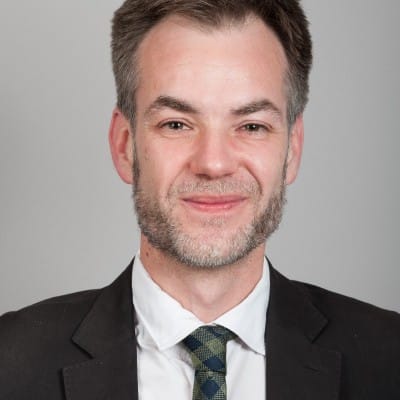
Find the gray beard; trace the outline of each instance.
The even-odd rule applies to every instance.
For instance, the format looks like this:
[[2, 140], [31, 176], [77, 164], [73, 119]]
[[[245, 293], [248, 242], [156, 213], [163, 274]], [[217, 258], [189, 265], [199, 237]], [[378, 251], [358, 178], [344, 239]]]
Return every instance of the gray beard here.
[[[151, 245], [177, 261], [193, 268], [212, 269], [236, 263], [260, 245], [265, 242], [278, 227], [281, 221], [284, 206], [286, 202], [284, 178], [287, 169], [284, 169], [281, 185], [269, 200], [263, 211], [254, 217], [252, 221], [239, 229], [222, 243], [225, 249], [221, 252], [222, 244], [214, 242], [207, 243], [184, 231], [178, 222], [172, 218], [170, 209], [164, 210], [156, 200], [141, 189], [139, 171], [137, 166], [134, 170], [134, 177], [133, 196], [137, 218], [142, 234], [145, 235]], [[191, 192], [196, 188], [197, 192], [220, 194], [226, 192], [234, 187], [239, 187], [249, 193], [260, 192], [260, 188], [252, 186], [243, 189], [243, 184], [232, 184], [222, 181], [199, 180], [197, 183], [184, 185], [173, 193]], [[204, 221], [204, 227], [224, 229], [224, 217], [214, 217]], [[137, 159], [133, 165], [137, 165]]]

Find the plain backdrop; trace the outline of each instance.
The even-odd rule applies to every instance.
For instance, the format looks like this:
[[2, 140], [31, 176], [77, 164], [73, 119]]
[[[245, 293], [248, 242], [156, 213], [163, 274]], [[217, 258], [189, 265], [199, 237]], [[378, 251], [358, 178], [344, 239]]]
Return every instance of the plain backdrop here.
[[[129, 187], [123, 184], [114, 171], [108, 149], [107, 132], [115, 97], [109, 51], [110, 19], [122, 0], [0, 0], [0, 13], [0, 313], [32, 303], [48, 297], [73, 291], [104, 286], [113, 280], [128, 263], [138, 247], [138, 231], [135, 221]], [[334, 1], [304, 0], [314, 40], [315, 61], [311, 79], [311, 98], [305, 115], [306, 137], [302, 169], [297, 181], [289, 190], [287, 208], [281, 228], [268, 243], [268, 254], [276, 268], [291, 278], [308, 282], [400, 312], [399, 227], [400, 184], [399, 177], [400, 47], [400, 2], [396, 0], [338, 0]]]

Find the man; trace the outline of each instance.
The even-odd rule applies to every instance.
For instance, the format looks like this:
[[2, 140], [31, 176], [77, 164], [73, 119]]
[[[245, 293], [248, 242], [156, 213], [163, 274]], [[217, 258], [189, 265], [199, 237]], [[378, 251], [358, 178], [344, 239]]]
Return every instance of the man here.
[[3, 316], [0, 322], [0, 399], [13, 399], [211, 399], [398, 399], [400, 394], [400, 316], [312, 286], [287, 280], [265, 260], [266, 240], [279, 224], [285, 199], [285, 186], [294, 181], [299, 167], [303, 143], [302, 115], [307, 99], [312, 44], [304, 15], [298, 1], [184, 0], [127, 0], [114, 16], [112, 45], [118, 100], [110, 126], [110, 145], [114, 163], [121, 178], [131, 185], [141, 233], [140, 252], [118, 279], [107, 288], [58, 297]]

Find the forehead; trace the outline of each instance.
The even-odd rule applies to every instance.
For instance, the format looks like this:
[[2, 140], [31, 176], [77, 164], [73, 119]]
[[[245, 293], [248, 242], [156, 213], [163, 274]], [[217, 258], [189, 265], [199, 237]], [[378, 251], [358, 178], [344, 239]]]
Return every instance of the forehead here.
[[139, 47], [137, 55], [138, 78], [137, 105], [139, 109], [142, 101], [161, 94], [189, 99], [193, 97], [196, 102], [212, 107], [216, 105], [233, 107], [235, 102], [247, 102], [259, 98], [270, 98], [276, 102], [285, 102], [285, 82], [287, 62], [283, 47], [273, 31], [258, 18], [253, 16], [236, 25], [232, 23], [216, 28], [203, 27], [183, 17], [171, 16], [156, 25], [146, 36]]

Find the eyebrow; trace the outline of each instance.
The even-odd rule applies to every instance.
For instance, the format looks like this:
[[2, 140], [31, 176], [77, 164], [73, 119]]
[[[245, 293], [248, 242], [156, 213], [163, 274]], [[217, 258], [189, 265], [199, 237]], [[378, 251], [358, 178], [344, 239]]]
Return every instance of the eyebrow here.
[[[161, 95], [153, 102], [150, 105], [145, 112], [145, 116], [150, 116], [153, 112], [158, 111], [164, 108], [168, 108], [179, 112], [191, 114], [200, 114], [200, 111], [198, 110], [192, 105], [184, 100], [176, 98], [171, 96]], [[261, 99], [242, 105], [237, 108], [231, 109], [231, 113], [235, 116], [246, 116], [261, 111], [269, 111], [276, 115], [278, 118], [282, 119], [282, 112], [274, 103], [267, 99]]]
[[151, 115], [155, 111], [165, 108], [169, 108], [173, 110], [185, 113], [194, 114], [199, 114], [199, 111], [195, 109], [192, 105], [185, 101], [180, 99], [169, 96], [162, 96], [164, 95], [158, 97], [155, 101], [151, 103], [149, 107], [146, 109], [145, 114], [147, 116]]
[[238, 116], [244, 116], [252, 114], [261, 111], [269, 111], [276, 115], [280, 118], [282, 118], [282, 113], [280, 109], [271, 101], [266, 99], [256, 101], [252, 102], [231, 110], [232, 114]]

